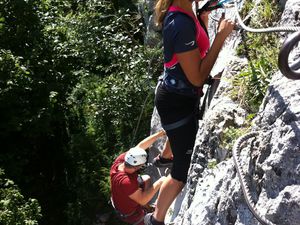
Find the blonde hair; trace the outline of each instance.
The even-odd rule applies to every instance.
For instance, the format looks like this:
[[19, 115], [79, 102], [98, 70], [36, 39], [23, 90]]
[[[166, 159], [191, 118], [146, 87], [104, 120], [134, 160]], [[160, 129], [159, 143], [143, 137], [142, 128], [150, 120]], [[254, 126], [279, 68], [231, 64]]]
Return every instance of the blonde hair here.
[[169, 8], [173, 1], [174, 0], [157, 0], [157, 2], [155, 6], [155, 18], [156, 26], [162, 26], [164, 18]]

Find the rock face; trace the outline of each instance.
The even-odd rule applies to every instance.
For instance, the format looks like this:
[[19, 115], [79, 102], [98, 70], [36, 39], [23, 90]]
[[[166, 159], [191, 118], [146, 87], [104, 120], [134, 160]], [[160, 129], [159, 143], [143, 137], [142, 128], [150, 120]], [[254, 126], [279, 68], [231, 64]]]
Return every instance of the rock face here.
[[[203, 121], [200, 121], [200, 126], [190, 168], [188, 181], [184, 190], [181, 195], [173, 205], [167, 219], [179, 225], [236, 225], [240, 224], [251, 225], [260, 224], [255, 218], [247, 206], [233, 161], [231, 154], [220, 145], [220, 140], [229, 126], [239, 127], [244, 123], [247, 113], [235, 102], [228, 97], [227, 93], [230, 88], [229, 79], [234, 76], [247, 61], [234, 55], [234, 49], [239, 42], [239, 36], [237, 32], [225, 46], [213, 71], [216, 74], [222, 73], [223, 78]], [[242, 145], [240, 160], [243, 170], [247, 175], [246, 179], [257, 211], [268, 220], [277, 225], [300, 225], [300, 80], [289, 80], [278, 71], [273, 77], [259, 111], [251, 126], [251, 130], [259, 132], [259, 136], [250, 139]], [[285, 8], [280, 24], [296, 25], [300, 7], [300, 0], [289, 0], [276, 2]], [[154, 109], [152, 121], [152, 133], [160, 128], [159, 117]], [[158, 143], [153, 149], [151, 157], [155, 156], [162, 147], [162, 143]], [[154, 168], [150, 168], [153, 176], [158, 176], [166, 171], [159, 171]], [[299, 51], [291, 57], [299, 58]], [[211, 164], [213, 158], [217, 164]], [[229, 52], [231, 57], [227, 58]]]

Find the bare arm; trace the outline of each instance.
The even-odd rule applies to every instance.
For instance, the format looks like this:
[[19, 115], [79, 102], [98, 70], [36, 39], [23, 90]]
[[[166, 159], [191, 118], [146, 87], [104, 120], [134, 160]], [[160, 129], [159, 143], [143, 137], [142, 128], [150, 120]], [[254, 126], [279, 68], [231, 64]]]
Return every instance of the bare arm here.
[[143, 140], [138, 144], [137, 143], [137, 147], [139, 147], [146, 150], [148, 148], [159, 138], [164, 136], [166, 131], [162, 130], [158, 132], [149, 136]]
[[229, 20], [224, 20], [224, 18], [221, 18], [219, 27], [218, 32], [210, 49], [205, 58], [201, 59], [200, 54], [198, 49], [196, 49], [182, 53], [176, 54], [178, 60], [182, 68], [188, 79], [193, 85], [198, 87], [202, 86], [209, 75], [214, 64], [223, 45], [226, 38], [232, 31], [234, 27], [234, 23]]
[[206, 29], [208, 29], [208, 22], [209, 18], [208, 17], [210, 13], [210, 11], [204, 11], [200, 16], [200, 17], [204, 24]]
[[141, 205], [146, 205], [153, 197], [159, 190], [162, 184], [165, 179], [165, 177], [161, 177], [160, 179], [155, 182], [154, 183], [151, 187], [144, 191], [140, 188], [128, 197], [130, 198], [134, 201]]

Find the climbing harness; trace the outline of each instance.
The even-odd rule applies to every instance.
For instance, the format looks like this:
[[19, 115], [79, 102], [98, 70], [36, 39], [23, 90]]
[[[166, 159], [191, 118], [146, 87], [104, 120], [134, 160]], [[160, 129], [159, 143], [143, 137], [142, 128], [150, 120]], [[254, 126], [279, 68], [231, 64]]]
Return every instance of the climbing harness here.
[[297, 72], [297, 71], [300, 67], [300, 58], [290, 66], [288, 61], [289, 57], [289, 55], [294, 46], [300, 41], [300, 31], [298, 31], [289, 36], [284, 42], [281, 48], [279, 53], [278, 62], [279, 68], [282, 74], [284, 74], [287, 78], [296, 80], [300, 79], [300, 72]]
[[137, 211], [130, 212], [132, 213], [124, 214], [117, 210], [114, 204], [112, 197], [110, 198], [110, 202], [117, 216], [121, 219], [125, 219], [129, 217], [134, 215], [136, 212]]
[[[164, 63], [165, 70], [162, 82], [162, 86], [170, 92], [172, 92], [187, 96], [190, 96], [198, 98], [202, 97], [203, 95], [202, 87], [196, 87], [192, 85], [187, 81], [173, 74], [172, 75], [168, 74], [168, 69], [170, 69], [179, 63], [176, 54], [173, 54], [171, 60]], [[188, 16], [193, 20], [196, 27], [196, 41], [199, 49], [200, 57], [203, 58], [205, 57], [206, 51], [209, 47], [209, 40], [207, 32], [205, 29], [205, 26], [201, 25], [201, 19], [193, 14], [182, 9], [181, 7], [171, 6], [168, 10], [168, 12], [176, 13], [180, 13], [184, 14]], [[198, 107], [192, 113], [177, 121], [170, 124], [162, 124], [163, 129], [167, 131], [176, 129], [186, 124], [198, 114], [194, 112], [199, 110]]]
[[273, 223], [268, 220], [258, 212], [256, 211], [255, 207], [254, 202], [250, 194], [250, 190], [247, 184], [246, 177], [245, 179], [245, 174], [242, 169], [242, 167], [239, 162], [239, 154], [241, 147], [242, 144], [249, 139], [257, 136], [260, 134], [257, 132], [251, 132], [247, 134], [240, 137], [235, 143], [233, 149], [233, 158], [234, 162], [237, 172], [239, 178], [246, 202], [250, 210], [254, 216], [261, 224], [266, 225], [274, 225]]
[[168, 131], [176, 129], [186, 124], [196, 115], [197, 115], [197, 120], [202, 120], [206, 111], [210, 104], [210, 102], [217, 88], [220, 81], [219, 82], [219, 78], [213, 78], [210, 76], [209, 76], [205, 83], [206, 85], [207, 83], [208, 87], [204, 95], [203, 92], [201, 88], [201, 94], [199, 94], [199, 98], [198, 100], [200, 103], [200, 97], [204, 96], [201, 106], [199, 103], [200, 107], [200, 109], [198, 109], [198, 105], [197, 103], [197, 108], [194, 109], [194, 112], [179, 120], [170, 124], [166, 124], [162, 125], [164, 130]]
[[203, 95], [202, 88], [193, 86], [187, 83], [187, 81], [184, 81], [172, 75], [170, 75], [166, 73], [165, 72], [162, 79], [162, 83], [165, 88], [170, 92], [173, 92], [188, 96], [199, 96], [201, 97]]
[[173, 123], [165, 125], [163, 125], [164, 130], [168, 131], [171, 130], [178, 128], [188, 123], [193, 116], [193, 114], [188, 115], [187, 117], [185, 117], [182, 119]]

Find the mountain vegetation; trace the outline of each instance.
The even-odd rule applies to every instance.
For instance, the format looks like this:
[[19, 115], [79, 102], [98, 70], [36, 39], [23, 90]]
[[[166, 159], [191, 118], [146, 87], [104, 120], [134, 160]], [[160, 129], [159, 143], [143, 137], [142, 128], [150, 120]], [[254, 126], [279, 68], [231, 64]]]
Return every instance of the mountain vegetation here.
[[93, 224], [97, 213], [103, 213], [112, 210], [107, 203], [109, 199], [109, 168], [114, 158], [121, 152], [125, 151], [139, 140], [148, 135], [153, 102], [153, 87], [157, 78], [158, 71], [150, 71], [150, 68], [157, 68], [161, 66], [148, 66], [150, 62], [155, 64], [160, 50], [149, 50], [143, 45], [144, 35], [143, 20], [137, 11], [136, 3], [129, 0], [98, 1], [92, 0], [0, 0], [0, 135], [1, 199], [0, 222], [5, 225], [15, 224], [70, 225]]
[[[154, 87], [162, 68], [161, 61], [162, 54], [160, 49], [147, 48], [144, 44], [145, 36], [145, 26], [144, 21], [137, 8], [137, 0], [6, 0], [0, 2], [0, 167], [0, 224], [7, 225], [90, 225], [95, 222], [97, 215], [113, 211], [108, 202], [110, 197], [109, 176], [110, 167], [115, 157], [134, 145], [148, 134], [153, 107]], [[263, 35], [245, 34], [238, 53], [247, 57], [250, 63], [232, 80], [233, 86], [230, 97], [238, 101], [249, 113], [249, 123], [255, 115], [264, 96], [277, 62], [273, 58], [278, 49], [278, 38], [275, 34]], [[262, 24], [268, 26], [278, 19], [279, 11], [272, 2], [262, 0], [259, 15], [249, 25]], [[221, 144], [226, 148], [231, 148], [233, 141], [244, 132], [244, 128], [229, 127]], [[245, 15], [254, 3], [250, 1], [244, 8]], [[123, 224], [115, 218], [111, 218], [109, 224]], [[215, 162], [209, 166], [214, 167]]]

